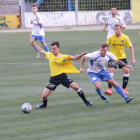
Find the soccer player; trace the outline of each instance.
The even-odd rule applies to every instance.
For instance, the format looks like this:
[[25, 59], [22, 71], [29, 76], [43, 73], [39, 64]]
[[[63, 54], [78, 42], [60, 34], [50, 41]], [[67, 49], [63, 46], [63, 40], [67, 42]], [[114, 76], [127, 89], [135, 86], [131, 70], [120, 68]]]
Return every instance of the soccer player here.
[[[45, 33], [44, 32], [42, 19], [39, 13], [38, 12], [38, 6], [35, 4], [33, 4], [32, 7], [33, 15], [33, 19], [29, 22], [32, 24], [33, 24], [32, 36], [36, 42], [37, 38], [38, 39], [44, 47], [45, 51], [48, 52], [49, 52], [49, 48], [47, 44], [45, 42]], [[34, 46], [33, 47], [37, 52], [37, 57], [35, 58], [39, 58], [40, 56], [40, 54]]]
[[114, 34], [114, 28], [113, 28], [116, 23], [120, 23], [122, 25], [122, 29], [125, 29], [126, 25], [124, 20], [119, 16], [116, 15], [117, 11], [117, 7], [116, 6], [112, 6], [111, 8], [111, 12], [112, 16], [109, 16], [107, 19], [107, 23], [106, 23], [104, 28], [103, 31], [104, 33], [108, 25], [109, 27], [108, 28], [108, 32], [107, 39], [112, 35]]
[[119, 64], [128, 68], [132, 69], [132, 67], [126, 64], [120, 60], [117, 59], [112, 53], [108, 52], [108, 47], [107, 43], [102, 43], [99, 51], [97, 51], [92, 53], [86, 54], [86, 55], [82, 57], [81, 62], [81, 66], [80, 71], [83, 72], [84, 72], [83, 66], [85, 61], [85, 59], [89, 59], [89, 68], [87, 70], [89, 77], [91, 81], [96, 88], [95, 89], [96, 91], [104, 102], [107, 103], [109, 102], [108, 98], [104, 96], [104, 94], [102, 92], [101, 85], [99, 81], [100, 81], [100, 78], [102, 81], [106, 81], [112, 85], [119, 94], [123, 97], [127, 104], [128, 103], [134, 98], [132, 97], [127, 97], [122, 89], [114, 80], [110, 73], [106, 70], [105, 69], [105, 63], [106, 63], [110, 60], [111, 60], [118, 63]]
[[[122, 34], [122, 28], [121, 24], [115, 24], [114, 26], [114, 30], [115, 34], [113, 34], [113, 35], [109, 37], [107, 43], [109, 47], [110, 45], [110, 49], [109, 52], [110, 52], [116, 56], [117, 58], [118, 59], [122, 61], [126, 64], [128, 64], [128, 62], [126, 58], [126, 55], [124, 51], [125, 47], [125, 44], [130, 50], [131, 58], [131, 62], [133, 65], [133, 67], [136, 63], [134, 55], [134, 50], [131, 42], [128, 37], [124, 34]], [[123, 83], [122, 87], [125, 93], [125, 94], [129, 94], [129, 93], [126, 89], [127, 83], [128, 85], [129, 75], [129, 68], [127, 67], [122, 66], [118, 64], [120, 70], [121, 69], [122, 69], [124, 74], [123, 75]], [[113, 62], [115, 61], [110, 60], [108, 63], [108, 69], [109, 73], [113, 76], [114, 73], [116, 68], [117, 68], [117, 63]], [[106, 90], [105, 93], [106, 94], [112, 95], [113, 94], [112, 89], [112, 87], [109, 83], [108, 86], [109, 89]]]
[[29, 36], [31, 45], [34, 45], [37, 50], [43, 55], [47, 57], [49, 60], [50, 68], [51, 72], [51, 76], [48, 84], [44, 90], [42, 96], [42, 98], [43, 104], [36, 106], [36, 108], [46, 108], [47, 104], [48, 97], [51, 93], [51, 92], [55, 90], [58, 85], [61, 84], [66, 87], [68, 88], [70, 87], [75, 90], [82, 99], [87, 106], [90, 106], [94, 103], [87, 101], [87, 100], [81, 88], [72, 80], [65, 74], [70, 73], [80, 73], [80, 71], [75, 68], [72, 63], [71, 60], [77, 60], [79, 59], [84, 55], [88, 53], [82, 53], [79, 55], [73, 56], [63, 55], [59, 53], [60, 47], [59, 42], [56, 41], [52, 42], [51, 47], [52, 53], [50, 52], [46, 52], [36, 44], [34, 40], [30, 34]]

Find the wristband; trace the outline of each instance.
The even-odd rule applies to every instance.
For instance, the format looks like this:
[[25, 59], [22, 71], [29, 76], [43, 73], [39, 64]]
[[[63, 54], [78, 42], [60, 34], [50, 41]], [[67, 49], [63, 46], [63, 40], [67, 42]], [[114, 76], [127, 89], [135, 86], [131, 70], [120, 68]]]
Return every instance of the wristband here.
[[37, 22], [35, 21], [32, 23], [37, 24]]

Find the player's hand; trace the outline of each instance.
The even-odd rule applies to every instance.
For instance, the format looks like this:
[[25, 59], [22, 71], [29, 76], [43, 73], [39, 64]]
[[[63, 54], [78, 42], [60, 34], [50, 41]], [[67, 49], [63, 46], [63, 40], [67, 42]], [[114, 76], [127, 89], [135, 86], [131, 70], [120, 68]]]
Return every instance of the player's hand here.
[[103, 32], [105, 32], [105, 29], [103, 29]]
[[86, 54], [88, 54], [88, 52], [84, 52], [83, 54], [82, 52], [82, 56]]
[[32, 20], [30, 21], [31, 25], [34, 21]]
[[128, 65], [126, 66], [131, 70], [132, 70], [132, 66]]
[[80, 68], [80, 72], [83, 73], [84, 71], [84, 69], [82, 68]]
[[136, 62], [135, 59], [132, 59], [131, 62], [133, 66], [137, 63]]
[[140, 36], [140, 31], [139, 34]]
[[30, 44], [33, 44], [34, 42], [34, 41], [33, 37], [29, 34]]

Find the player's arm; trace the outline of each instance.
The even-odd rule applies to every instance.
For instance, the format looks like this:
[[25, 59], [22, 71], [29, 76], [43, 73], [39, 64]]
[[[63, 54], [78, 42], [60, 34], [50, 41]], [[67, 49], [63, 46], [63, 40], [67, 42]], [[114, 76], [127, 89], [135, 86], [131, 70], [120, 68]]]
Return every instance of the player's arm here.
[[131, 58], [131, 62], [133, 65], [133, 67], [136, 63], [134, 53], [134, 49], [132, 45], [130, 48]]
[[85, 60], [85, 56], [83, 56], [81, 60], [81, 64], [80, 71], [82, 74], [84, 72], [84, 68], [83, 68]]
[[130, 70], [132, 70], [132, 66], [126, 64], [122, 61], [120, 60], [116, 60], [117, 63], [123, 66], [130, 68]]
[[87, 52], [85, 52], [78, 55], [74, 56], [72, 56], [69, 58], [72, 60], [76, 60], [80, 59], [83, 55], [87, 54]]
[[41, 25], [43, 24], [36, 21], [31, 20], [30, 23], [32, 24], [33, 23], [37, 25]]
[[30, 43], [30, 44], [36, 48], [38, 52], [45, 56], [46, 56], [46, 54], [44, 50], [37, 45], [31, 35], [29, 35]]
[[104, 26], [103, 31], [104, 33], [106, 29], [108, 25], [109, 24], [105, 24], [105, 28]]

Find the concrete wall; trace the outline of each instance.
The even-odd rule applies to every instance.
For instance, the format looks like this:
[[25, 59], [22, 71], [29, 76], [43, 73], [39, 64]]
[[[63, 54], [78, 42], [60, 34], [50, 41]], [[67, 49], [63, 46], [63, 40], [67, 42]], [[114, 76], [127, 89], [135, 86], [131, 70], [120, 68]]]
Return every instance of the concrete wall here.
[[[43, 20], [43, 25], [44, 27], [55, 26], [71, 26], [75, 25], [75, 12], [40, 12], [41, 15]], [[111, 13], [110, 11], [79, 11], [78, 14], [78, 25], [88, 25], [101, 24], [105, 24], [108, 16], [112, 14]], [[132, 23], [132, 11], [130, 10], [120, 10], [122, 11], [118, 11], [117, 15], [121, 16], [127, 24], [128, 23]], [[32, 27], [32, 24], [30, 24], [30, 20], [32, 19], [32, 13], [30, 12], [25, 12], [25, 27], [29, 28]]]
[[9, 14], [13, 15], [14, 14], [19, 14], [19, 1], [17, 0], [3, 0], [5, 1], [1, 0], [0, 3], [0, 15], [4, 15]]

